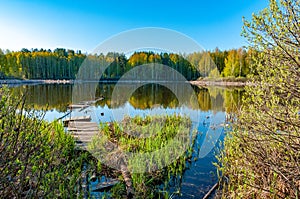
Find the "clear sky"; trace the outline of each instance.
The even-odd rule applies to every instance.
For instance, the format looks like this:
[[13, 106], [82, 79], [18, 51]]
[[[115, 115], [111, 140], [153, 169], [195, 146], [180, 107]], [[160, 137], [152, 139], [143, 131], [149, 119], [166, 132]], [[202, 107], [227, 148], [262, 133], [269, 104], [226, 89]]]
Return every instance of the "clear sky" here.
[[106, 39], [120, 32], [136, 28], [149, 27], [158, 27], [172, 29], [180, 32], [194, 39], [207, 50], [212, 50], [218, 47], [222, 50], [238, 48], [246, 44], [245, 39], [240, 36], [242, 25], [242, 16], [251, 19], [252, 12], [256, 13], [268, 5], [268, 0], [196, 0], [192, 1], [150, 0], [145, 1], [141, 0], [101, 0], [0, 0], [0, 49], [19, 50], [24, 47], [29, 49], [34, 48], [54, 49], [59, 47], [90, 52], [100, 43]]

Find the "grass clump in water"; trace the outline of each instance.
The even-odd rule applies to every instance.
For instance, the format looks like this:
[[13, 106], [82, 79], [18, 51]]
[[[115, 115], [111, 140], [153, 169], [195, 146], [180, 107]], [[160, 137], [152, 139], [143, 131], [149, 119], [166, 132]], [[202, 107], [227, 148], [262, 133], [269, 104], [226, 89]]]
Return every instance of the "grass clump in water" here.
[[126, 117], [120, 122], [116, 122], [101, 124], [100, 134], [94, 138], [90, 146], [92, 152], [100, 157], [103, 162], [119, 169], [120, 164], [124, 164], [130, 173], [133, 187], [135, 192], [135, 196], [139, 198], [146, 198], [169, 197], [171, 187], [181, 182], [182, 175], [186, 167], [186, 162], [192, 155], [193, 141], [195, 137], [192, 131], [192, 124], [190, 118], [186, 116], [175, 115], [151, 116], [142, 117], [138, 116], [132, 118]]

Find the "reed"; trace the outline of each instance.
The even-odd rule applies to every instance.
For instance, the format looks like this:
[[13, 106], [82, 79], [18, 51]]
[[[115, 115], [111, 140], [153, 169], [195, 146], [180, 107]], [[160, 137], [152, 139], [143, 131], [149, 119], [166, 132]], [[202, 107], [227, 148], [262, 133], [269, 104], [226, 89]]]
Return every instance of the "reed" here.
[[[132, 183], [135, 191], [135, 197], [140, 198], [169, 198], [170, 189], [174, 184], [179, 183], [187, 164], [187, 160], [192, 157], [195, 135], [195, 131], [192, 131], [192, 125], [190, 117], [173, 114], [175, 115], [159, 115], [142, 117], [138, 116], [131, 118], [127, 116], [120, 122], [104, 123], [100, 124], [100, 133], [92, 139], [89, 149], [96, 154], [96, 153], [105, 159], [105, 163], [109, 157], [111, 162], [118, 162], [118, 160], [111, 160], [111, 158], [116, 158], [117, 150], [109, 152], [103, 147], [109, 143], [117, 148], [119, 153], [123, 153], [117, 157], [122, 157], [127, 164], [127, 167], [131, 174]], [[120, 190], [126, 186], [119, 186], [113, 189], [112, 194], [123, 192]]]
[[[73, 198], [84, 195], [80, 186], [81, 176], [83, 172], [89, 172], [94, 169], [95, 159], [88, 153], [77, 149], [73, 137], [65, 132], [62, 124], [57, 121], [50, 123], [43, 120], [44, 112], [39, 114], [25, 105], [26, 95], [18, 98], [9, 93], [8, 88], [0, 88], [0, 183], [0, 192], [1, 198]], [[82, 169], [84, 164], [90, 165], [86, 169]]]

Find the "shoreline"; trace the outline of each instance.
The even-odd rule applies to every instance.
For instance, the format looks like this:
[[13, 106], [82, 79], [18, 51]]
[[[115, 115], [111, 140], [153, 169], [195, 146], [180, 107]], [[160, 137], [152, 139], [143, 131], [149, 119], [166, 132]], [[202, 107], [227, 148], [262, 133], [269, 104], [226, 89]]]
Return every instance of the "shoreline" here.
[[195, 81], [190, 81], [188, 82], [192, 85], [201, 86], [220, 86], [231, 87], [229, 86], [236, 87], [242, 87], [252, 85], [254, 84], [250, 82], [233, 81], [221, 81], [205, 80], [197, 80]]
[[17, 85], [34, 84], [68, 84], [73, 83], [73, 80], [45, 80], [31, 79], [27, 80], [11, 79], [0, 79], [0, 85], [4, 84], [9, 85]]
[[[0, 79], [0, 85], [17, 85], [36, 84], [70, 84], [74, 83], [74, 80], [56, 80], [50, 79], [44, 80], [32, 79], [28, 80], [10, 79]], [[242, 87], [250, 85], [252, 85], [254, 84], [248, 81], [229, 81], [201, 80], [196, 80], [194, 81], [188, 81], [191, 85], [200, 86], [220, 86], [231, 87], [229, 86], [238, 87]], [[119, 81], [103, 80], [98, 82], [109, 83], [116, 83]]]

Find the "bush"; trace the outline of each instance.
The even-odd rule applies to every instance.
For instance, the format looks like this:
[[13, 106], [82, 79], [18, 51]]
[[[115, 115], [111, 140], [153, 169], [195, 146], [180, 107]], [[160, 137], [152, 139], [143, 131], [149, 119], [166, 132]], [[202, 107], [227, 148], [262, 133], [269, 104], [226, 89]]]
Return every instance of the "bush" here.
[[0, 167], [0, 195], [4, 198], [41, 198], [46, 197], [55, 198], [59, 198], [75, 197], [77, 193], [81, 194], [76, 188], [82, 172], [82, 166], [83, 162], [87, 161], [86, 154], [78, 152], [75, 148], [74, 139], [69, 135], [65, 133], [61, 124], [57, 122], [49, 123], [42, 121], [43, 113], [38, 113], [27, 109], [25, 105], [25, 98], [18, 99], [10, 95], [8, 89], [0, 88]]
[[[224, 149], [219, 158], [220, 162], [219, 169], [226, 178], [228, 178], [228, 182], [223, 188], [223, 196], [233, 198], [299, 198], [300, 194], [300, 109], [300, 70], [299, 53], [300, 41], [294, 36], [299, 34], [300, 24], [294, 22], [300, 20], [299, 12], [300, 6], [299, 1], [285, 0], [278, 1], [270, 0], [270, 8], [264, 10], [258, 15], [254, 15], [252, 23], [245, 21], [245, 35], [253, 45], [253, 48], [260, 52], [257, 56], [253, 57], [253, 63], [257, 69], [259, 78], [254, 87], [247, 87], [242, 109], [237, 116], [237, 121], [233, 126], [233, 131], [227, 134], [224, 144]], [[290, 27], [285, 24], [292, 24]]]

